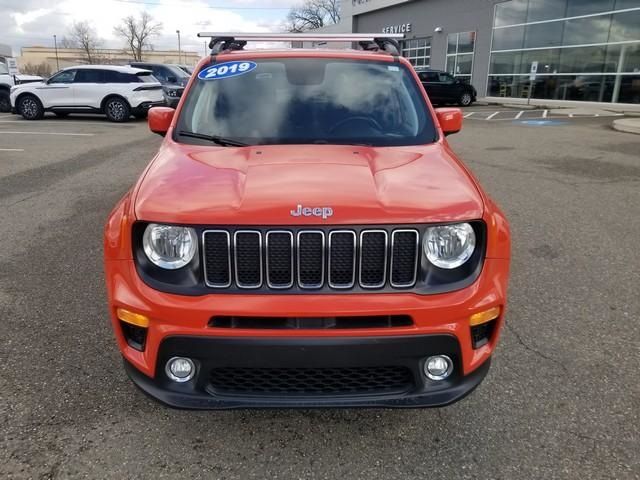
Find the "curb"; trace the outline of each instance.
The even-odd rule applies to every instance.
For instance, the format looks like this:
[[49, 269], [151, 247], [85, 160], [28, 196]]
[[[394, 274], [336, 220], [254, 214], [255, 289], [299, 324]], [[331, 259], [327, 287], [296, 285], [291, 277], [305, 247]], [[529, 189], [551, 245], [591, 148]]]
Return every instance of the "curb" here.
[[630, 118], [628, 119], [623, 119], [615, 120], [612, 125], [615, 130], [627, 133], [636, 134], [640, 135], [640, 119]]

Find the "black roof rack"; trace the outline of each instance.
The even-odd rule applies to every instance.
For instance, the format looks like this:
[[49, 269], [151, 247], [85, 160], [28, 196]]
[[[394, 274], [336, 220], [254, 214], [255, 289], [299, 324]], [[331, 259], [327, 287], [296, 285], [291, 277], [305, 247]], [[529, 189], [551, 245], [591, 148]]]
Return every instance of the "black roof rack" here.
[[348, 42], [355, 43], [364, 50], [388, 52], [393, 55], [400, 55], [400, 41], [404, 38], [404, 34], [384, 34], [374, 33], [342, 34], [280, 33], [231, 33], [199, 32], [198, 37], [211, 38], [209, 45], [212, 55], [227, 50], [243, 50], [248, 41], [260, 41], [275, 42], [279, 41], [292, 42]]

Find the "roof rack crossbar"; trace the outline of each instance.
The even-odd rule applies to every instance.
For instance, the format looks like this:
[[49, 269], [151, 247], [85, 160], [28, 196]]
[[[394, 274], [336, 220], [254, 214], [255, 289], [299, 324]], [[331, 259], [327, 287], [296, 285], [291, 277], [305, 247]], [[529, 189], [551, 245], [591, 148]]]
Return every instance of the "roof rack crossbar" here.
[[346, 34], [287, 33], [255, 33], [201, 32], [196, 35], [201, 38], [211, 38], [209, 45], [212, 55], [224, 50], [242, 50], [248, 41], [282, 42], [349, 42], [356, 43], [365, 50], [381, 50], [399, 56], [400, 48], [399, 41], [405, 38], [403, 34], [368, 33]]

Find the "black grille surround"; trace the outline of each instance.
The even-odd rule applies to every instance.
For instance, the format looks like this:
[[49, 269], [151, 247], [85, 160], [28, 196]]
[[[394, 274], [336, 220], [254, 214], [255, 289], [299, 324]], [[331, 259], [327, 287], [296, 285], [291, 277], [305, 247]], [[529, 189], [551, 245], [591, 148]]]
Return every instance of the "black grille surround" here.
[[213, 290], [287, 290], [314, 291], [326, 289], [339, 291], [352, 290], [358, 288], [367, 291], [383, 289], [388, 286], [395, 289], [409, 289], [416, 284], [420, 255], [420, 231], [416, 229], [399, 229], [363, 228], [358, 231], [344, 228], [328, 229], [300, 229], [268, 228], [261, 230], [239, 228], [235, 231], [222, 229], [204, 230], [201, 236], [205, 284]]
[[481, 272], [486, 246], [486, 226], [482, 220], [470, 221], [476, 233], [476, 249], [470, 260], [455, 270], [445, 270], [436, 267], [426, 260], [422, 251], [422, 243], [427, 228], [433, 224], [376, 225], [234, 226], [221, 225], [211, 226], [194, 225], [199, 241], [197, 254], [190, 264], [178, 270], [165, 270], [152, 264], [142, 249], [142, 238], [147, 222], [135, 222], [133, 229], [133, 245], [136, 268], [142, 280], [153, 289], [169, 293], [193, 296], [216, 294], [324, 294], [413, 293], [424, 295], [449, 292], [467, 287], [477, 279]]

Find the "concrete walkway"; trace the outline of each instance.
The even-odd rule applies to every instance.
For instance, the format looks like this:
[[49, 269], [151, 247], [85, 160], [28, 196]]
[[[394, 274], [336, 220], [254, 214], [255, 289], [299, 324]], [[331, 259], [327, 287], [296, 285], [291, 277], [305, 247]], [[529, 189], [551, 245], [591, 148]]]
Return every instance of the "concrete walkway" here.
[[[636, 134], [640, 135], [640, 118], [625, 118], [623, 119], [618, 119], [613, 122], [613, 129], [623, 132]], [[640, 146], [639, 149], [640, 152]]]

